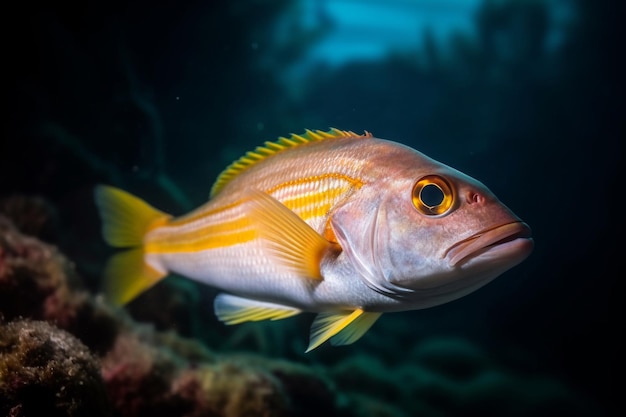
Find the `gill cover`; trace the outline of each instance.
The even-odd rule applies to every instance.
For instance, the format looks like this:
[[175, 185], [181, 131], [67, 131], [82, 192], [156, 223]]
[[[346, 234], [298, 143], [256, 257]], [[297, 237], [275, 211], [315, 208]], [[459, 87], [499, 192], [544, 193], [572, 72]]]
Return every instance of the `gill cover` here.
[[331, 226], [343, 251], [368, 287], [384, 295], [393, 296], [407, 295], [413, 292], [412, 289], [400, 287], [391, 282], [393, 269], [392, 260], [389, 256], [390, 237], [388, 234], [387, 213], [388, 192], [377, 201], [372, 201], [363, 208], [363, 204], [358, 204], [364, 199], [353, 199], [347, 202], [331, 216]]
[[[405, 297], [431, 286], [434, 278], [448, 273], [448, 264], [442, 260], [439, 246], [434, 239], [441, 230], [441, 218], [446, 216], [458, 208], [457, 188], [443, 175], [429, 174], [414, 180], [400, 180], [389, 187], [378, 187], [369, 194], [349, 200], [332, 215], [331, 224], [340, 245], [348, 258], [368, 287], [384, 295], [395, 297]], [[370, 190], [360, 189], [365, 193]], [[379, 193], [386, 188], [387, 192]]]

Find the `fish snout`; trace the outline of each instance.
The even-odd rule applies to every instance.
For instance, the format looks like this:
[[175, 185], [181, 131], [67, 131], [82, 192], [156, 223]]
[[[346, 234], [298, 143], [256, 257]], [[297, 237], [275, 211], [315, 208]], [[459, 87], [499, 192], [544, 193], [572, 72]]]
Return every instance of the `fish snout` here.
[[529, 255], [534, 245], [532, 238], [532, 233], [530, 227], [525, 223], [519, 220], [486, 229], [456, 243], [447, 250], [444, 256], [447, 259], [450, 266], [454, 267], [476, 258], [481, 257], [491, 259], [505, 260], [510, 258], [518, 263]]

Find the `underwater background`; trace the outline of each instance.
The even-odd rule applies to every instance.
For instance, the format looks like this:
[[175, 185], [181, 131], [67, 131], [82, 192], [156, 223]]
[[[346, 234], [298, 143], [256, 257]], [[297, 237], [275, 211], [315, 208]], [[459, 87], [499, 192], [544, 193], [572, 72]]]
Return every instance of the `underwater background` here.
[[[623, 289], [624, 208], [623, 201], [624, 87], [624, 16], [620, 2], [569, 0], [479, 0], [113, 1], [14, 3], [3, 24], [3, 119], [0, 143], [0, 415], [211, 416], [617, 416], [621, 393], [624, 324]], [[527, 260], [473, 294], [432, 309], [384, 315], [359, 342], [343, 347], [324, 346], [305, 355], [312, 314], [277, 322], [224, 326], [212, 315], [214, 289], [177, 277], [168, 278], [118, 312], [98, 298], [102, 268], [112, 251], [104, 244], [92, 195], [94, 185], [104, 183], [124, 188], [170, 214], [181, 214], [207, 200], [212, 181], [231, 161], [264, 142], [287, 134], [334, 127], [404, 143], [481, 181], [534, 230], [535, 250]]]

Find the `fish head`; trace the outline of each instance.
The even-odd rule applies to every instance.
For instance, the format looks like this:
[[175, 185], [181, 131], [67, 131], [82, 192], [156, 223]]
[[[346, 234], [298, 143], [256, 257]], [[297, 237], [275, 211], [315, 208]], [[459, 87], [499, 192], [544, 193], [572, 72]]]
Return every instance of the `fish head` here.
[[412, 308], [424, 308], [444, 303], [463, 296], [479, 288], [522, 261], [531, 253], [533, 246], [530, 228], [508, 208], [482, 183], [456, 170], [412, 150], [410, 158], [395, 158], [396, 162], [381, 170], [380, 179], [363, 186], [332, 216], [331, 223], [340, 244], [356, 270], [370, 288], [389, 296], [413, 299]]

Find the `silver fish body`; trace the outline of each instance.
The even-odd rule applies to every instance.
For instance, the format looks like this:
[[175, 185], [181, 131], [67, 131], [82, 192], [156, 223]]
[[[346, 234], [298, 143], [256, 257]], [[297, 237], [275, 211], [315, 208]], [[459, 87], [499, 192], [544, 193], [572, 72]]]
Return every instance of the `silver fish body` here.
[[[187, 215], [173, 219], [157, 211], [148, 216], [137, 243], [144, 267], [143, 282], [131, 289], [117, 278], [112, 279], [112, 297], [125, 302], [169, 273], [174, 272], [221, 289], [226, 292], [215, 300], [216, 314], [226, 323], [283, 318], [305, 311], [320, 313], [312, 327], [310, 351], [329, 338], [337, 344], [351, 343], [360, 337], [382, 313], [431, 307], [463, 296], [481, 287], [525, 259], [534, 247], [529, 228], [478, 181], [401, 144], [351, 132], [332, 130], [328, 132], [315, 131], [266, 144], [233, 163], [219, 178], [207, 203]], [[128, 197], [106, 186], [95, 193], [104, 218], [114, 218], [105, 209]], [[120, 228], [105, 221], [104, 233], [110, 243], [120, 247]], [[120, 262], [110, 268], [120, 274], [120, 268], [129, 269], [129, 262]]]

